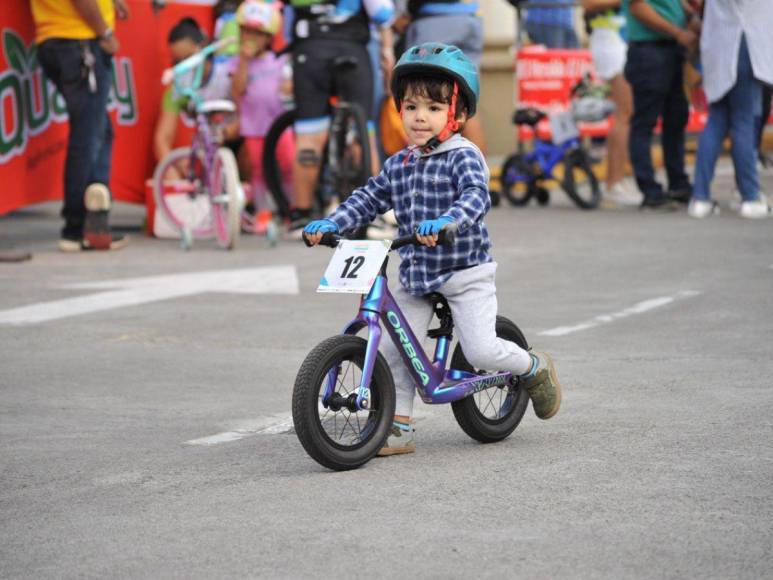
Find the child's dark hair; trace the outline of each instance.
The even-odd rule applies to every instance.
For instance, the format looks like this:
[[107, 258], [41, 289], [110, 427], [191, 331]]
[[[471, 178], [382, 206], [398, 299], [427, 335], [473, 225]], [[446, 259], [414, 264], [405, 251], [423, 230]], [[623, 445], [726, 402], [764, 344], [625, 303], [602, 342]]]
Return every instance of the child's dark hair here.
[[206, 40], [206, 36], [195, 19], [191, 17], [185, 17], [180, 20], [170, 31], [168, 35], [168, 43], [171, 44], [181, 40], [188, 39], [199, 45], [204, 44]]
[[[410, 90], [413, 94], [427, 98], [439, 102], [450, 104], [453, 88], [453, 79], [439, 75], [429, 75], [425, 73], [410, 73], [399, 78], [397, 82], [396, 93], [397, 100], [402, 104], [406, 94]], [[459, 117], [462, 112], [470, 110], [464, 96], [460, 91], [457, 101], [455, 117]]]

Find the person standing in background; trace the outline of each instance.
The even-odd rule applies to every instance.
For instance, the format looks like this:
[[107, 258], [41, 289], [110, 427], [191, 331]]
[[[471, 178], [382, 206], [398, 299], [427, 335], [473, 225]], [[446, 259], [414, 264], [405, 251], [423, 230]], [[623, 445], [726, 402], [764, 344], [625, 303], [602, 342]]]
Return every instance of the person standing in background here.
[[[525, 5], [526, 10], [525, 27], [531, 41], [537, 44], [541, 44], [550, 49], [574, 49], [579, 48], [579, 43], [573, 20], [572, 0], [530, 0]], [[552, 4], [556, 7], [539, 7], [540, 4]], [[533, 9], [529, 4], [534, 4]]]
[[[440, 42], [458, 47], [475, 65], [479, 72], [484, 40], [482, 20], [479, 15], [480, 11], [479, 2], [472, 0], [409, 0], [406, 7], [407, 13], [397, 20], [408, 25], [404, 31], [406, 46], [415, 46], [430, 42]], [[463, 135], [478, 146], [482, 153], [486, 153], [485, 134], [480, 116], [469, 118], [463, 130]]]
[[613, 121], [607, 140], [607, 169], [604, 196], [606, 200], [620, 206], [640, 205], [642, 196], [626, 184], [624, 178], [628, 156], [628, 147], [631, 111], [633, 106], [631, 88], [623, 74], [626, 60], [627, 44], [622, 38], [621, 29], [626, 21], [621, 14], [621, 0], [583, 0], [582, 4], [590, 31], [590, 47], [596, 72], [602, 80], [609, 83], [611, 93], [610, 97], [615, 106]]
[[705, 218], [715, 211], [717, 205], [710, 200], [710, 187], [716, 163], [726, 136], [730, 134], [732, 145], [731, 150], [737, 185], [742, 197], [739, 215], [746, 218], [763, 218], [769, 216], [770, 210], [765, 196], [761, 194], [757, 164], [757, 123], [762, 114], [762, 82], [773, 85], [773, 4], [767, 0], [706, 0], [704, 10], [704, 21], [701, 36], [701, 57], [704, 89], [710, 105], [708, 123], [700, 138], [696, 164], [693, 196], [688, 209], [690, 217]]
[[120, 18], [128, 18], [129, 12], [124, 0], [31, 0], [31, 8], [36, 30], [35, 40], [38, 45], [38, 57], [45, 75], [53, 82], [65, 101], [70, 127], [65, 165], [63, 218], [65, 222], [59, 243], [59, 251], [70, 252], [93, 249], [108, 250], [119, 249], [127, 244], [126, 238], [110, 233], [108, 224], [111, 196], [109, 189], [113, 131], [107, 111], [107, 104], [112, 81], [112, 58], [120, 46], [113, 30], [116, 12]]
[[[688, 18], [681, 0], [623, 0], [629, 44], [624, 78], [630, 83], [633, 94], [633, 110], [629, 140], [629, 153], [637, 184], [644, 197], [641, 209], [673, 209], [673, 200], [688, 203], [691, 193], [691, 187], [685, 169], [685, 129], [688, 119], [688, 105], [683, 86], [683, 73], [686, 51], [696, 51], [698, 36], [688, 28]], [[662, 117], [662, 146], [668, 182], [668, 194], [656, 180], [650, 147], [658, 117]]]

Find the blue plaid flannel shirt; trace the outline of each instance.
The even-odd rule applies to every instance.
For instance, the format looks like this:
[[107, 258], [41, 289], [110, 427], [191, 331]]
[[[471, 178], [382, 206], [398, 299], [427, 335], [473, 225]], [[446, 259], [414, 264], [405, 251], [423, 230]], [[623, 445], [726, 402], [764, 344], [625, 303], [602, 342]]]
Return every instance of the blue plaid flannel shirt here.
[[417, 148], [405, 148], [387, 160], [380, 174], [370, 178], [366, 185], [358, 189], [328, 217], [342, 232], [368, 224], [378, 215], [394, 209], [401, 237], [414, 233], [421, 222], [445, 215], [453, 219], [458, 228], [455, 245], [430, 248], [423, 246], [407, 246], [398, 250], [402, 259], [399, 270], [400, 281], [410, 294], [419, 296], [435, 291], [447, 281], [454, 272], [492, 261], [490, 254], [491, 242], [483, 218], [491, 207], [488, 189], [488, 171], [481, 153], [470, 142], [458, 135], [454, 135], [434, 152], [422, 156]]

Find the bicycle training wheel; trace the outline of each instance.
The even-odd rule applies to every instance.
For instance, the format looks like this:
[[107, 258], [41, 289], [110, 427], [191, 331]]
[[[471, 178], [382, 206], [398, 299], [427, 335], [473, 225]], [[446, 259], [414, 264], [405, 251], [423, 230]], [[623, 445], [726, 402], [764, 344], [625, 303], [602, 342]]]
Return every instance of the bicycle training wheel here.
[[294, 134], [293, 126], [296, 118], [295, 110], [287, 110], [275, 119], [265, 137], [262, 162], [265, 182], [268, 189], [276, 206], [277, 212], [281, 218], [288, 219], [290, 215], [290, 207], [291, 203], [290, 192], [286, 191], [283, 181], [277, 153], [277, 147], [285, 132], [290, 131]]
[[[520, 422], [527, 408], [529, 397], [527, 392], [518, 383], [515, 379], [510, 385], [485, 389], [455, 402], [451, 404], [456, 421], [467, 435], [483, 443], [489, 443], [499, 441], [510, 435]], [[528, 345], [524, 336], [518, 327], [510, 320], [502, 316], [497, 316], [496, 325], [497, 336], [505, 340], [515, 343], [523, 349], [528, 349]], [[451, 359], [451, 368], [480, 374], [484, 371], [473, 368], [467, 361], [458, 343]]]
[[532, 183], [534, 179], [533, 173], [528, 163], [524, 160], [524, 156], [520, 153], [516, 153], [507, 158], [502, 167], [501, 172], [500, 179], [502, 187], [502, 192], [511, 204], [515, 206], [525, 206], [534, 194]]
[[211, 193], [211, 198], [216, 235], [219, 245], [230, 250], [234, 248], [241, 230], [241, 214], [244, 204], [244, 197], [239, 178], [237, 163], [232, 151], [222, 146], [217, 152], [214, 163], [212, 179], [213, 187]]
[[173, 150], [161, 160], [154, 171], [153, 180], [153, 192], [155, 203], [165, 224], [155, 224], [153, 233], [161, 237], [178, 237], [192, 244], [193, 239], [211, 237], [214, 233], [211, 203], [209, 198], [208, 185], [204, 176], [204, 163], [202, 154], [193, 157], [190, 146]]
[[[358, 411], [353, 405], [362, 376], [367, 342], [361, 337], [342, 335], [326, 339], [312, 350], [301, 365], [294, 385], [292, 411], [296, 434], [307, 453], [316, 461], [327, 468], [340, 471], [357, 468], [373, 458], [386, 441], [395, 411], [395, 391], [391, 373], [382, 355], [378, 354], [374, 367], [370, 388], [370, 409]], [[330, 384], [334, 376], [336, 383]]]
[[598, 207], [601, 197], [601, 192], [598, 180], [593, 171], [590, 156], [582, 149], [576, 149], [568, 154], [564, 161], [564, 176], [561, 182], [561, 186], [567, 194], [575, 203], [579, 207], [583, 209], [594, 209]]

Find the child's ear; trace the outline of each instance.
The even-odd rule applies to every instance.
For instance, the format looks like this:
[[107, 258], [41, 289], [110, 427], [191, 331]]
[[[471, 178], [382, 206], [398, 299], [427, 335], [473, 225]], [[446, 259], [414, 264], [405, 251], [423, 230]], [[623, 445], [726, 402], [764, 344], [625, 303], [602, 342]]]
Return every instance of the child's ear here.
[[456, 120], [460, 122], [460, 123], [464, 123], [468, 120], [467, 110], [468, 109], [464, 108], [456, 115]]

